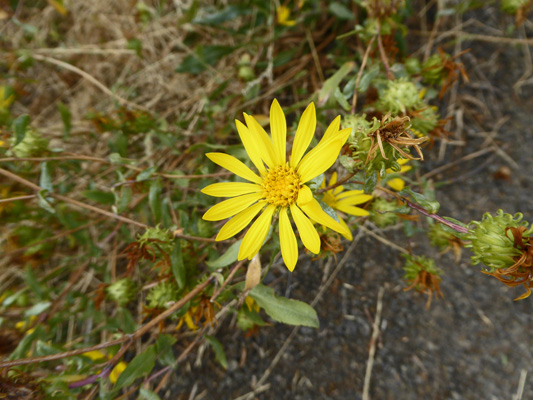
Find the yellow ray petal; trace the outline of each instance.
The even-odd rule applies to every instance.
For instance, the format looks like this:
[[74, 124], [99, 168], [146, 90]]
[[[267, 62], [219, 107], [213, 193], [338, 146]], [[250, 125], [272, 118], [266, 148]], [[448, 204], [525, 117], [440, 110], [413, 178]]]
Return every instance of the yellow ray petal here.
[[[352, 236], [350, 228], [348, 226], [343, 219], [339, 216], [339, 220], [340, 224], [344, 227], [346, 232], [342, 233], [341, 234], [342, 236], [348, 240], [352, 240], [353, 237]], [[350, 232], [350, 234], [348, 235], [345, 233], [348, 232]]]
[[336, 207], [338, 210], [351, 215], [358, 216], [368, 216], [369, 212], [368, 211], [358, 207], [356, 207], [352, 205], [347, 204], [337, 203]]
[[341, 199], [343, 198], [361, 195], [365, 194], [363, 190], [351, 190], [338, 194], [336, 197], [335, 195], [336, 199]]
[[254, 139], [258, 141], [259, 145], [258, 147], [261, 152], [261, 156], [263, 160], [269, 168], [273, 168], [275, 165], [275, 154], [273, 145], [271, 139], [261, 125], [251, 116], [244, 113], [245, 121], [247, 126]]
[[202, 218], [209, 221], [217, 221], [225, 219], [231, 217], [245, 209], [257, 201], [264, 197], [259, 193], [252, 193], [229, 199], [215, 205], [205, 212]]
[[250, 181], [261, 184], [263, 180], [253, 172], [243, 163], [236, 158], [230, 155], [222, 153], [207, 153], [206, 155], [210, 160], [226, 169], [243, 178]]
[[282, 257], [287, 268], [292, 272], [294, 269], [297, 262], [298, 256], [298, 247], [295, 234], [292, 228], [291, 223], [287, 214], [287, 208], [283, 207], [280, 211], [279, 216], [280, 221], [279, 225], [280, 241]]
[[265, 167], [261, 157], [261, 153], [259, 149], [259, 143], [251, 134], [248, 128], [243, 123], [238, 120], [235, 120], [236, 125], [239, 135], [247, 153], [253, 163], [262, 175], [265, 171]]
[[310, 103], [304, 112], [299, 122], [294, 140], [290, 162], [290, 164], [293, 168], [297, 167], [309, 145], [314, 135], [316, 128], [316, 112], [314, 103]]
[[344, 205], [356, 205], [365, 203], [372, 199], [372, 195], [359, 194], [361, 195], [356, 195], [339, 199], [336, 202], [337, 205], [341, 204]]
[[319, 203], [314, 199], [308, 203], [301, 206], [302, 209], [308, 217], [317, 222], [327, 227], [348, 237], [352, 240], [351, 232], [347, 231], [340, 223], [336, 221], [325, 212], [322, 209]]
[[281, 107], [276, 99], [273, 100], [270, 110], [270, 122], [271, 132], [273, 143], [275, 155], [275, 159], [278, 165], [284, 165], [286, 161], [286, 131], [287, 129], [285, 116]]
[[321, 245], [319, 235], [312, 223], [296, 205], [292, 204], [290, 208], [291, 210], [291, 214], [296, 224], [302, 242], [306, 248], [314, 254], [319, 254]]
[[261, 192], [262, 188], [260, 185], [256, 184], [240, 182], [223, 182], [209, 185], [201, 190], [202, 193], [215, 197], [232, 197], [241, 195], [245, 194]]
[[313, 200], [313, 196], [312, 192], [308, 186], [303, 185], [300, 189], [299, 194], [298, 192], [297, 204], [301, 206], [303, 204], [305, 204]]
[[402, 191], [405, 186], [405, 182], [400, 178], [394, 178], [387, 181], [387, 185], [393, 189], [397, 191]]
[[269, 205], [251, 226], [244, 238], [239, 249], [238, 260], [241, 260], [245, 258], [251, 259], [258, 253], [268, 233], [271, 223], [273, 214], [276, 208], [276, 205]]
[[298, 173], [300, 174], [301, 180], [304, 183], [319, 175], [328, 169], [336, 160], [342, 147], [345, 143], [350, 133], [349, 129], [345, 130], [339, 131], [338, 135], [324, 142], [321, 141], [315, 148], [305, 155], [298, 167]]
[[340, 123], [341, 119], [340, 115], [339, 115], [331, 122], [323, 136], [321, 140], [321, 142], [329, 139], [333, 137], [339, 131], [340, 127]]
[[217, 241], [225, 240], [232, 237], [238, 233], [247, 226], [250, 222], [259, 212], [264, 206], [265, 202], [259, 201], [261, 202], [256, 203], [237, 214], [227, 222], [222, 227], [218, 234], [216, 238]]

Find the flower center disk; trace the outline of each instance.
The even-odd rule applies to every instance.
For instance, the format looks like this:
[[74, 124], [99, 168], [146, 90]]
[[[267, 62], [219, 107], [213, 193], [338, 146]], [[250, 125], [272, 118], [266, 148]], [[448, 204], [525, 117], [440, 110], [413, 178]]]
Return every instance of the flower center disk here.
[[263, 189], [266, 200], [269, 203], [278, 206], [286, 207], [296, 202], [301, 186], [300, 178], [296, 171], [287, 164], [282, 166], [278, 166], [268, 171], [264, 177], [263, 182]]

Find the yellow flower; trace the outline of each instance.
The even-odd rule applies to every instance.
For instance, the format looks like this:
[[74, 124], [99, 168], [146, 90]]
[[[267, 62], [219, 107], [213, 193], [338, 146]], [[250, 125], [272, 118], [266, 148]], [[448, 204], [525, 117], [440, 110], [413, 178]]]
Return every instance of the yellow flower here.
[[[120, 361], [112, 370], [109, 376], [110, 381], [114, 384], [117, 380], [120, 375], [126, 368], [128, 364], [124, 361]], [[94, 350], [81, 354], [91, 359], [92, 361], [96, 361], [100, 360], [104, 361], [107, 359], [111, 359], [112, 357], [111, 355], [107, 355], [101, 351], [97, 350]]]
[[[403, 179], [399, 178], [394, 178], [387, 181], [387, 185], [393, 189], [393, 190], [400, 191], [405, 187], [405, 182]], [[412, 169], [412, 166], [403, 166], [410, 160], [406, 159], [398, 159], [397, 162], [401, 165], [401, 169], [396, 173], [404, 173]], [[391, 169], [387, 169], [386, 172], [389, 173], [395, 173]]]
[[280, 25], [289, 26], [293, 26], [297, 23], [296, 22], [295, 20], [289, 20], [290, 12], [289, 8], [285, 6], [282, 5], [278, 7], [277, 6], [276, 10], [278, 22]]
[[[323, 201], [332, 208], [341, 212], [344, 213], [356, 216], [368, 216], [370, 212], [355, 206], [367, 202], [372, 198], [372, 195], [364, 194], [364, 190], [357, 190], [343, 191], [344, 187], [341, 185], [329, 190], [324, 193]], [[334, 171], [327, 186], [333, 186], [337, 181], [337, 173]], [[349, 232], [349, 228], [344, 221], [339, 213], [337, 213], [340, 222]], [[326, 187], [326, 183], [324, 180], [320, 188]], [[345, 238], [352, 240], [351, 238], [341, 232]]]
[[249, 158], [258, 170], [259, 175], [233, 156], [221, 153], [208, 153], [207, 158], [252, 183], [236, 182], [215, 183], [204, 188], [202, 192], [208, 195], [218, 197], [234, 197], [215, 205], [204, 214], [203, 219], [210, 221], [217, 221], [232, 217], [221, 229], [215, 240], [225, 240], [232, 237], [241, 231], [262, 211], [244, 237], [239, 250], [238, 259], [252, 259], [259, 251], [268, 233], [275, 212], [279, 211], [279, 224], [281, 251], [285, 264], [290, 271], [294, 269], [298, 256], [298, 244], [288, 214], [289, 209], [304, 246], [316, 255], [320, 250], [320, 237], [309, 218], [351, 238], [351, 232], [323, 211], [306, 183], [331, 167], [351, 132], [351, 128], [340, 130], [340, 115], [333, 121], [316, 147], [303, 156], [313, 137], [316, 126], [316, 116], [315, 107], [312, 102], [304, 112], [298, 125], [290, 159], [287, 163], [286, 140], [287, 128], [284, 114], [278, 102], [274, 99], [269, 114], [272, 139], [252, 116], [244, 114], [246, 125], [236, 120], [237, 129]]
[[198, 327], [194, 322], [192, 316], [198, 307], [196, 306], [191, 306], [187, 311], [183, 317], [181, 317], [176, 327], [176, 331], [177, 330], [183, 325], [184, 321], [185, 323], [189, 329], [189, 330], [193, 331], [198, 329]]

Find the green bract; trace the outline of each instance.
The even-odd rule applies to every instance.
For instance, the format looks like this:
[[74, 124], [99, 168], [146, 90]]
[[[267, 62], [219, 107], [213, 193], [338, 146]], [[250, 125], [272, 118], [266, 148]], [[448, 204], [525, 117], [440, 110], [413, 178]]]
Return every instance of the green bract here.
[[[512, 227], [516, 228], [529, 225], [527, 221], [522, 221], [523, 215], [520, 213], [513, 215], [505, 213], [500, 208], [495, 216], [485, 212], [481, 221], [472, 221], [471, 224], [476, 225], [464, 239], [472, 241], [464, 247], [470, 247], [474, 255], [471, 257], [473, 266], [481, 262], [488, 267], [492, 272], [496, 269], [511, 267], [516, 262], [515, 257], [519, 257], [523, 252], [515, 247], [512, 233], [506, 229]], [[523, 236], [526, 237], [531, 234], [531, 227], [528, 231], [524, 232]]]
[[137, 287], [135, 283], [131, 279], [127, 278], [122, 279], [118, 280], [106, 288], [106, 291], [110, 299], [116, 302], [121, 306], [125, 305], [135, 298]]
[[418, 109], [424, 107], [425, 105], [420, 96], [419, 91], [415, 84], [405, 78], [401, 78], [393, 81], [391, 80], [386, 81], [384, 87], [379, 90], [380, 94], [379, 100], [375, 104], [376, 109], [385, 112], [389, 112], [394, 115], [401, 113], [405, 113], [409, 110]]
[[169, 303], [169, 302], [173, 302], [178, 300], [178, 296], [179, 290], [176, 284], [165, 281], [159, 283], [151, 289], [146, 298], [148, 308], [167, 308]]

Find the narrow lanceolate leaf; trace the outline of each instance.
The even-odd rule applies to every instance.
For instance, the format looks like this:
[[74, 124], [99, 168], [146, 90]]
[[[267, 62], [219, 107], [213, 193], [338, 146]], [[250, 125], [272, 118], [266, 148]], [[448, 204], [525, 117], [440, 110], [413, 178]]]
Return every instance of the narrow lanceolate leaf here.
[[309, 305], [300, 301], [276, 296], [272, 288], [259, 284], [249, 294], [266, 313], [273, 319], [279, 322], [299, 326], [305, 326], [319, 328], [319, 321], [315, 310]]
[[26, 134], [27, 126], [28, 128], [30, 122], [30, 118], [28, 115], [24, 114], [15, 119], [13, 123], [13, 127], [15, 135], [15, 146], [17, 145], [24, 140]]
[[151, 182], [149, 192], [149, 202], [156, 225], [160, 221], [162, 212], [161, 207], [162, 203], [161, 198], [162, 187], [159, 179], [158, 179]]
[[228, 266], [237, 261], [238, 254], [242, 239], [241, 239], [230, 246], [226, 252], [216, 259], [212, 261], [207, 261], [206, 263], [210, 269], [214, 270]]
[[118, 389], [131, 385], [135, 380], [150, 373], [155, 366], [156, 352], [154, 345], [149, 345], [143, 353], [138, 354], [128, 365], [127, 367], [122, 373], [117, 380], [115, 388]]
[[50, 192], [54, 191], [53, 190], [52, 179], [51, 174], [51, 170], [50, 165], [46, 162], [42, 162], [41, 167], [40, 186], [44, 189]]
[[334, 90], [338, 87], [343, 78], [351, 72], [355, 65], [355, 62], [349, 61], [344, 64], [337, 72], [325, 81], [323, 86], [319, 93], [319, 105], [322, 105], [326, 103], [329, 97], [333, 94]]
[[215, 353], [215, 358], [224, 369], [228, 369], [227, 358], [221, 343], [215, 337], [206, 335], [205, 337], [207, 341], [212, 347]]
[[184, 287], [186, 283], [186, 268], [183, 259], [181, 248], [181, 243], [179, 239], [177, 239], [174, 246], [173, 250], [170, 256], [171, 268], [172, 272], [177, 284], [180, 289]]

